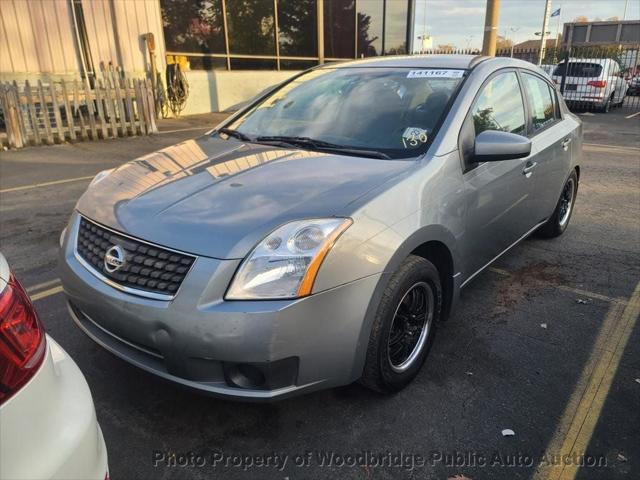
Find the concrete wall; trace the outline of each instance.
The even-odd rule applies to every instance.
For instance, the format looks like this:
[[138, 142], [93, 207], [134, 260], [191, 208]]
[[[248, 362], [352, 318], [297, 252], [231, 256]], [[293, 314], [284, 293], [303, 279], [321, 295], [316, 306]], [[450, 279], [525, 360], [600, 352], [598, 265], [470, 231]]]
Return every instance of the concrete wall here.
[[[0, 80], [53, 80], [61, 78], [79, 78], [81, 67], [70, 4], [70, 0], [0, 0]], [[164, 70], [165, 52], [159, 0], [82, 0], [89, 45], [95, 68], [99, 73], [101, 61], [107, 66], [110, 61], [115, 66], [120, 66], [131, 76], [142, 76], [147, 69], [148, 53], [141, 35], [152, 31], [156, 40], [156, 57], [160, 68]]]
[[293, 71], [188, 71], [184, 73], [189, 83], [189, 95], [183, 115], [236, 110], [238, 105], [250, 99], [267, 88], [283, 81], [299, 72]]

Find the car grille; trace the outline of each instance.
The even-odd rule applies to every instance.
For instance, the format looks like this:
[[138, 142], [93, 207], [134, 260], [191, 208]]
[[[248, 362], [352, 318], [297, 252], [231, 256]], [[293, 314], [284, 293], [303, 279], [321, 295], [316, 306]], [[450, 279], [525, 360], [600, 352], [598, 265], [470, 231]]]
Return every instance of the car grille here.
[[[102, 276], [119, 286], [140, 291], [143, 296], [145, 292], [173, 298], [195, 260], [194, 256], [169, 250], [123, 235], [101, 226], [81, 217], [78, 234], [76, 250], [79, 256]], [[121, 268], [113, 272], [107, 271], [104, 264], [104, 258], [107, 251], [118, 244], [124, 251], [126, 260]]]

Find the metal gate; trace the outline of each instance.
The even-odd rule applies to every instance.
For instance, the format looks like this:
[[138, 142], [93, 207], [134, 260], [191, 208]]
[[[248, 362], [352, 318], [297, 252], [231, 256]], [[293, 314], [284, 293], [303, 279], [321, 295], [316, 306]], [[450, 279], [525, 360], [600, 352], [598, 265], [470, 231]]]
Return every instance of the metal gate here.
[[[577, 111], [594, 110], [605, 112], [615, 108], [621, 108], [632, 113], [640, 111], [640, 44], [628, 45], [596, 46], [581, 46], [570, 48], [548, 48], [543, 53], [543, 59], [540, 66], [555, 82], [570, 108]], [[505, 50], [497, 52], [497, 56], [510, 56], [537, 63], [539, 56], [539, 49], [528, 50]]]

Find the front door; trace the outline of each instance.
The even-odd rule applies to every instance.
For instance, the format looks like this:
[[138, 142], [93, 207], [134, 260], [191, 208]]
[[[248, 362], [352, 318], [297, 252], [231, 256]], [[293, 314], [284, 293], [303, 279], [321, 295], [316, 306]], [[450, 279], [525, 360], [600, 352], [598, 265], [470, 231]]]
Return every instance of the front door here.
[[[534, 181], [532, 172], [528, 171], [532, 163], [531, 157], [519, 159], [487, 162], [470, 166], [464, 174], [465, 192], [467, 208], [465, 238], [463, 243], [465, 271], [465, 279], [469, 278], [529, 231], [536, 222], [530, 213], [530, 207]], [[486, 130], [501, 130], [526, 136], [526, 125], [525, 110], [519, 80], [515, 70], [500, 71], [489, 79], [482, 88], [470, 112], [475, 136]]]

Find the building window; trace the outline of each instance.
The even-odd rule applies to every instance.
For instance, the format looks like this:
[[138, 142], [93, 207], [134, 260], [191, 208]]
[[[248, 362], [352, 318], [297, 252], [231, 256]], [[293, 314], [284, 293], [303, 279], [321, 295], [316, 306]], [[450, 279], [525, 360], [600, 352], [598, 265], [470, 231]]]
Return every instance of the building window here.
[[[226, 70], [227, 66], [226, 59], [217, 57], [205, 56], [185, 56], [188, 63], [188, 70]], [[181, 63], [181, 69], [185, 70], [184, 66]]]
[[355, 0], [325, 0], [324, 5], [324, 46], [326, 58], [355, 58]]
[[310, 57], [317, 57], [318, 53], [317, 44], [317, 10], [316, 0], [277, 0], [278, 18], [278, 30], [279, 52], [281, 56]]
[[270, 0], [226, 0], [227, 23], [229, 40], [229, 50], [231, 54], [262, 55], [270, 55], [275, 56], [275, 35], [274, 2]]
[[277, 68], [276, 60], [255, 58], [234, 58], [232, 57], [230, 61], [232, 70], [276, 70]]
[[225, 53], [224, 25], [222, 14], [222, 0], [161, 0], [161, 6], [166, 50], [172, 52], [197, 53]]
[[[201, 70], [234, 69], [304, 69], [319, 63], [317, 0], [160, 0], [167, 56], [179, 58], [185, 69]], [[402, 54], [407, 52], [408, 13], [413, 0], [323, 0], [324, 58], [326, 62], [388, 54]]]
[[384, 53], [388, 55], [407, 54], [407, 39], [408, 13], [409, 3], [405, 1], [387, 0], [386, 3], [385, 22], [384, 35]]
[[305, 70], [313, 67], [318, 65], [318, 60], [288, 60], [282, 59], [284, 60], [280, 60], [280, 66], [281, 70]]
[[358, 27], [357, 48], [358, 58], [381, 55], [382, 51], [383, 26], [384, 12], [384, 2], [379, 0], [357, 0], [358, 18]]

